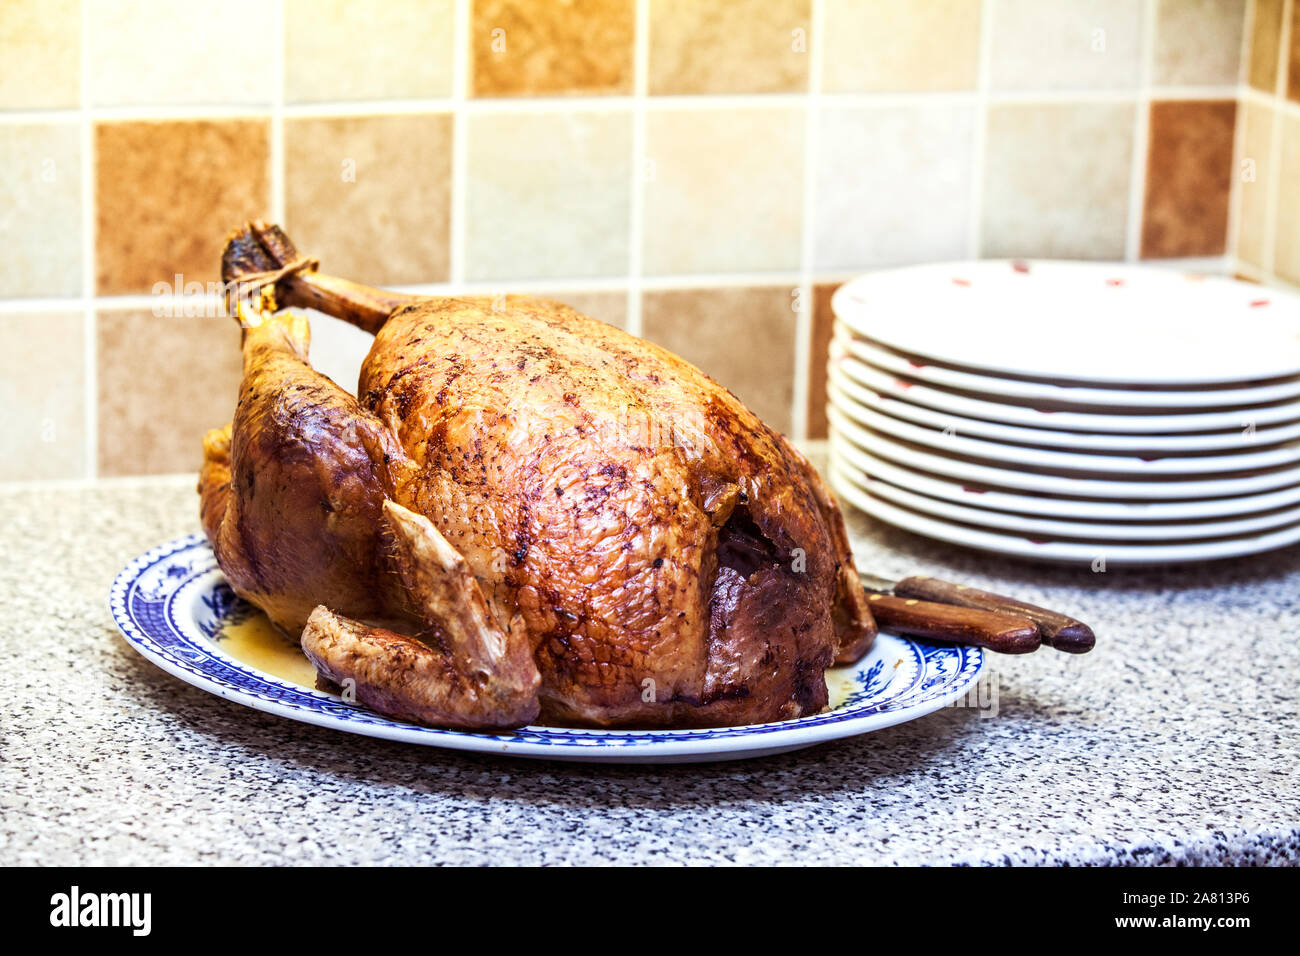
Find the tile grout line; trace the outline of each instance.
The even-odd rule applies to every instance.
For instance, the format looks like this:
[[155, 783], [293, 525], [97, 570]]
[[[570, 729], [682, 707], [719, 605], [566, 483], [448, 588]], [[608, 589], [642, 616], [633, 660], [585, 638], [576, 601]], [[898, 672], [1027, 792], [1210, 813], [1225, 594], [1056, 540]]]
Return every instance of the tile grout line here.
[[[455, 97], [414, 99], [334, 101], [315, 103], [282, 103], [285, 118], [445, 113], [461, 108], [469, 113], [560, 112], [616, 112], [636, 108], [637, 96], [521, 97], [495, 97], [476, 99], [466, 94], [462, 101]], [[267, 116], [273, 111], [270, 103], [243, 103], [92, 107], [88, 110], [94, 119], [116, 121], [218, 120]], [[806, 93], [754, 93], [750, 94], [680, 94], [643, 97], [656, 110], [704, 111], [802, 107]], [[943, 91], [822, 92], [822, 97], [833, 105], [862, 107], [968, 105], [980, 101], [979, 90]], [[1082, 89], [1051, 90], [987, 90], [986, 101], [993, 104], [1019, 104], [1126, 103], [1138, 99], [1138, 89]], [[1238, 91], [1234, 84], [1220, 85], [1150, 86], [1147, 97], [1165, 100], [1231, 99]], [[76, 121], [82, 109], [0, 110], [0, 125]], [[467, 52], [455, 51], [453, 57], [468, 60]]]
[[96, 161], [94, 132], [89, 101], [90, 96], [88, 8], [84, 3], [79, 12], [80, 45], [79, 54], [80, 81], [79, 130], [81, 149], [80, 170], [81, 174], [82, 280], [81, 304], [83, 335], [83, 403], [82, 422], [85, 433], [83, 437], [83, 473], [88, 480], [98, 479], [98, 355], [96, 303], [96, 240], [97, 218], [95, 214], [96, 191], [95, 174]]
[[628, 234], [625, 329], [632, 335], [641, 336], [643, 331], [643, 274], [645, 182], [647, 139], [647, 117], [649, 37], [649, 0], [637, 0], [635, 8], [632, 115], [632, 153]]
[[[625, 291], [627, 279], [620, 276], [602, 277], [575, 276], [500, 280], [463, 281], [456, 286], [449, 282], [385, 286], [395, 291], [431, 295], [447, 295], [462, 291], [471, 293], [510, 292], [560, 292], [589, 293]], [[697, 273], [642, 276], [640, 283], [643, 288], [653, 290], [687, 290], [696, 289], [795, 286], [800, 283], [802, 273], [795, 271], [760, 273]], [[0, 299], [0, 314], [27, 312], [76, 311], [88, 301], [95, 310], [148, 310], [160, 301], [151, 292], [97, 297], [70, 296], [63, 298], [18, 298]], [[1226, 261], [1227, 256], [1196, 256], [1148, 261], [1154, 268], [1212, 269]], [[837, 270], [813, 271], [810, 278], [813, 284], [839, 284], [862, 274], [862, 270]], [[184, 302], [190, 299], [219, 302], [216, 297], [176, 295], [169, 293], [161, 299], [165, 302]]]
[[1133, 127], [1132, 155], [1130, 165], [1128, 216], [1124, 257], [1127, 262], [1140, 261], [1148, 162], [1150, 149], [1150, 124], [1156, 39], [1157, 0], [1143, 0], [1140, 23], [1141, 56], [1139, 63], [1139, 85]]
[[467, 243], [468, 121], [466, 109], [470, 79], [471, 9], [469, 0], [455, 0], [453, 14], [452, 95], [449, 106], [452, 118], [452, 148], [450, 193], [449, 197], [450, 241], [448, 253], [448, 279], [454, 291], [464, 284], [467, 273], [466, 253]]
[[795, 312], [795, 343], [791, 404], [790, 438], [796, 441], [806, 440], [811, 398], [812, 327], [814, 320], [815, 300], [813, 279], [816, 249], [816, 186], [820, 149], [821, 95], [825, 7], [824, 0], [811, 0], [808, 34], [805, 38], [808, 74], [804, 105], [804, 133], [801, 231], [800, 242], [800, 277], [796, 289], [799, 307]]
[[969, 220], [967, 224], [967, 254], [970, 259], [980, 259], [982, 252], [982, 230], [984, 175], [986, 161], [987, 135], [990, 106], [993, 19], [997, 0], [985, 0], [981, 7], [978, 44], [975, 113], [972, 135], [970, 162], [970, 174], [971, 178]]

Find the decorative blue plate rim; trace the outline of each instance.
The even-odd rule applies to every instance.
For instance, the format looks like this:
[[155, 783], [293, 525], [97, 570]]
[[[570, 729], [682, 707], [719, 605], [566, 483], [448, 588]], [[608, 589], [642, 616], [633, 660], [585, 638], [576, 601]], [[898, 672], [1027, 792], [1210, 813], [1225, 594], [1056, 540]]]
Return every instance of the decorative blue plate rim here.
[[[377, 738], [463, 750], [542, 758], [645, 762], [688, 759], [724, 759], [790, 750], [888, 727], [929, 714], [966, 695], [975, 687], [985, 666], [984, 653], [976, 647], [927, 643], [882, 632], [872, 652], [849, 671], [855, 689], [832, 711], [786, 721], [733, 727], [672, 730], [603, 730], [531, 726], [504, 733], [488, 734], [430, 728], [389, 719], [331, 694], [293, 684], [264, 673], [224, 653], [212, 639], [233, 598], [203, 534], [192, 534], [161, 545], [132, 560], [116, 577], [110, 591], [110, 612], [129, 644], [152, 663], [181, 680], [219, 696], [259, 710], [306, 723]], [[894, 670], [886, 674], [886, 661], [895, 658]]]

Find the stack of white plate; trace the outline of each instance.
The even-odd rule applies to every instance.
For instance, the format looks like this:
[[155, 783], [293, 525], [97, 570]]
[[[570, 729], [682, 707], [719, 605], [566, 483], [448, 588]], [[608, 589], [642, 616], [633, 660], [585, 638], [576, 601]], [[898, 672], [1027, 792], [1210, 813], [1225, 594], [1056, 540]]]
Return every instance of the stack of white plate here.
[[1163, 563], [1240, 556], [1300, 543], [1300, 296], [1243, 282], [1135, 266], [1084, 263], [984, 261], [914, 267], [871, 274], [843, 285], [832, 298], [836, 321], [829, 362], [830, 480], [844, 501], [885, 522], [944, 541], [1009, 554], [1066, 562]]

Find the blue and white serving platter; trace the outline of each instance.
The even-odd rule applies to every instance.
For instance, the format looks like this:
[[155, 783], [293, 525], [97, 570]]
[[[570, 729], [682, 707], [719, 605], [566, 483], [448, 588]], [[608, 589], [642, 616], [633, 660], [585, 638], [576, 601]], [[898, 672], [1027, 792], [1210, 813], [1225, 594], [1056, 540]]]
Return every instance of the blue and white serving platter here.
[[879, 635], [872, 652], [854, 666], [827, 671], [832, 707], [824, 713], [781, 722], [722, 728], [658, 731], [608, 731], [537, 726], [493, 734], [434, 729], [390, 719], [313, 687], [312, 667], [289, 642], [277, 636], [258, 643], [247, 624], [266, 620], [228, 588], [203, 535], [190, 535], [155, 548], [131, 562], [115, 579], [110, 596], [112, 613], [128, 642], [147, 659], [176, 677], [216, 695], [279, 716], [355, 734], [452, 749], [546, 759], [597, 762], [662, 763], [734, 760], [790, 751], [899, 724], [957, 702], [975, 690], [985, 663], [980, 648], [927, 643], [885, 633]]

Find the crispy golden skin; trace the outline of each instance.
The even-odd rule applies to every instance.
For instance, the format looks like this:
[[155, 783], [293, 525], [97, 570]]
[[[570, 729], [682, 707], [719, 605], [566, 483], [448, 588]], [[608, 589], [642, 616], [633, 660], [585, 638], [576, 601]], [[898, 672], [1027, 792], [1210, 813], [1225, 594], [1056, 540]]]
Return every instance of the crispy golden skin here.
[[[533, 693], [542, 722], [605, 726], [700, 726], [772, 721], [816, 713], [828, 702], [823, 672], [835, 658], [864, 654], [876, 630], [859, 588], [837, 507], [807, 462], [726, 390], [679, 357], [555, 302], [529, 298], [410, 298], [375, 292], [305, 270], [282, 277], [275, 288], [280, 304], [308, 304], [377, 331], [354, 399], [307, 365], [305, 322], [281, 314], [244, 333], [245, 375], [232, 432], [209, 434], [200, 488], [205, 528], [232, 587], [296, 634], [320, 604], [344, 623], [318, 615], [303, 644], [350, 648], [348, 661], [365, 660], [361, 677], [323, 657], [316, 664], [330, 680], [357, 679], [375, 708], [442, 726], [512, 726], [532, 717], [519, 697]], [[464, 647], [500, 648], [500, 654], [455, 652], [448, 625], [470, 613], [442, 577], [421, 583], [407, 513], [425, 518], [476, 582], [489, 612]], [[293, 263], [297, 254], [279, 230], [254, 223], [233, 237], [224, 260], [227, 280]], [[410, 675], [422, 644], [439, 660]], [[430, 691], [448, 660], [461, 676]], [[375, 635], [351, 626], [364, 621], [393, 627]], [[386, 647], [395, 648], [390, 674], [383, 668]], [[468, 678], [478, 690], [467, 695], [456, 689]]]

